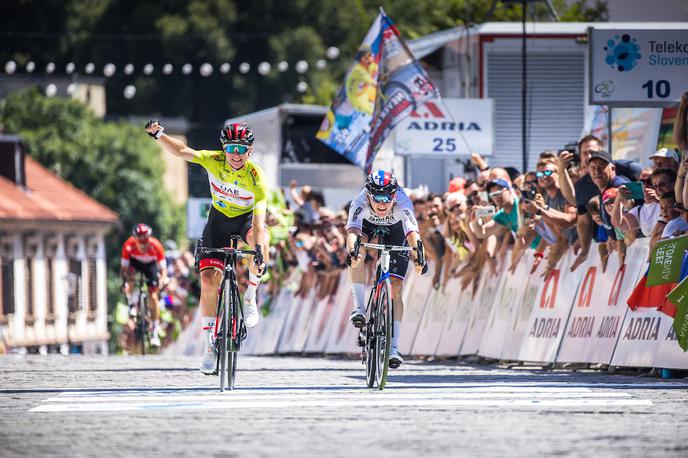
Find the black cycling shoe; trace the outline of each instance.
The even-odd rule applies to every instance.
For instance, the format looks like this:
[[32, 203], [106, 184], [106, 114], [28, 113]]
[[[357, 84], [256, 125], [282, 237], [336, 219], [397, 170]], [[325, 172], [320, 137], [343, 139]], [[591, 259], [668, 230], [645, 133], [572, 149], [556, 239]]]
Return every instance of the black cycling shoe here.
[[353, 311], [350, 316], [350, 320], [354, 326], [354, 327], [358, 328], [362, 328], [365, 326], [366, 322], [364, 314], [358, 311]]
[[393, 348], [390, 355], [389, 360], [389, 368], [394, 369], [396, 369], [400, 367], [403, 363], [403, 358], [399, 355], [397, 349]]

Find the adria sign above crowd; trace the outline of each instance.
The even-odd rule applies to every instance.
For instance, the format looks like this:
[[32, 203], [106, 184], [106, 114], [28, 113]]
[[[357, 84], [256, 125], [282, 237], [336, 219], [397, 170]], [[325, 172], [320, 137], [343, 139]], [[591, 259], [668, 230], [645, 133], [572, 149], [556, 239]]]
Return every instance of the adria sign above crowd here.
[[[459, 99], [445, 98], [427, 102], [398, 124], [395, 129], [396, 138], [395, 143], [396, 154], [404, 155], [467, 156], [474, 152], [487, 156], [491, 156], [493, 149], [493, 101], [489, 99]], [[470, 152], [466, 144], [470, 147]]]

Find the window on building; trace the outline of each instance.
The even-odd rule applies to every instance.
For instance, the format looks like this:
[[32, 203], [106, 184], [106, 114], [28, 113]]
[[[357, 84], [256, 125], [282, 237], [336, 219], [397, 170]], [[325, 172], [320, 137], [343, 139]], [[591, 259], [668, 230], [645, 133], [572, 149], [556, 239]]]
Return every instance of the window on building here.
[[88, 281], [88, 304], [89, 316], [95, 317], [97, 309], [97, 280], [96, 261], [95, 257], [87, 257]]
[[34, 315], [35, 300], [33, 292], [34, 274], [34, 263], [32, 257], [27, 257], [24, 264], [25, 268], [25, 290], [26, 312], [26, 316], [27, 320], [33, 319]]
[[69, 259], [69, 269], [67, 277], [68, 293], [68, 309], [70, 313], [73, 313], [83, 309], [82, 288], [82, 270], [81, 261], [74, 259]]
[[47, 303], [47, 319], [54, 319], [55, 311], [55, 302], [54, 269], [54, 265], [55, 263], [54, 258], [48, 258], [46, 261], [46, 273]]
[[5, 257], [0, 258], [0, 299], [2, 302], [0, 310], [0, 319], [14, 313], [15, 308], [14, 299], [14, 267], [13, 260]]

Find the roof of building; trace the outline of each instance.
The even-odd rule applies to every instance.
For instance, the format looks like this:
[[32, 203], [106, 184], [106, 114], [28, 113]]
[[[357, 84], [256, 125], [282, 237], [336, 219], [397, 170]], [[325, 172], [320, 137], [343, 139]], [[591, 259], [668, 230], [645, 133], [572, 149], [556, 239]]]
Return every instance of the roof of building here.
[[[518, 35], [522, 33], [522, 22], [489, 22], [467, 29], [462, 26], [435, 32], [408, 42], [408, 46], [417, 59], [423, 58], [438, 49], [452, 42], [468, 35], [472, 36], [481, 35]], [[688, 23], [684, 22], [526, 22], [526, 35], [586, 35], [588, 28], [607, 29], [677, 29], [682, 30], [688, 28]]]
[[7, 178], [0, 176], [0, 219], [44, 221], [87, 222], [96, 222], [115, 223], [118, 219], [118, 215], [113, 211], [68, 183], [27, 155], [25, 161], [26, 188], [23, 188]]

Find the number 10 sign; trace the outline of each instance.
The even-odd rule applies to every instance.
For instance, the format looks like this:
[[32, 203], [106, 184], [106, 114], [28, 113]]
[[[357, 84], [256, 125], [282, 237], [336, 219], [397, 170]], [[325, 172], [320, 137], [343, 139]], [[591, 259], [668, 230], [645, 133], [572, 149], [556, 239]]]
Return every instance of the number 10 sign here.
[[666, 23], [666, 29], [627, 29], [589, 28], [589, 99], [591, 104], [600, 104], [616, 106], [664, 106], [678, 101], [683, 93], [688, 91], [688, 28], [686, 23]]

